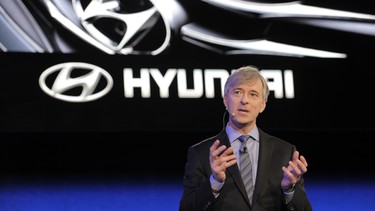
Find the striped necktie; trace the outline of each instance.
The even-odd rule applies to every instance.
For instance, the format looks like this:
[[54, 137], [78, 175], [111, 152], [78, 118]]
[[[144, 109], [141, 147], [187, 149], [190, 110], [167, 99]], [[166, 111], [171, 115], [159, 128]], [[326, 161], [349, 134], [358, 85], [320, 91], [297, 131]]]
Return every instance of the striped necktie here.
[[243, 180], [250, 203], [252, 203], [253, 189], [254, 189], [253, 182], [252, 170], [252, 166], [248, 151], [246, 145], [246, 143], [250, 136], [248, 135], [243, 135], [238, 138], [241, 142], [240, 153], [240, 169]]

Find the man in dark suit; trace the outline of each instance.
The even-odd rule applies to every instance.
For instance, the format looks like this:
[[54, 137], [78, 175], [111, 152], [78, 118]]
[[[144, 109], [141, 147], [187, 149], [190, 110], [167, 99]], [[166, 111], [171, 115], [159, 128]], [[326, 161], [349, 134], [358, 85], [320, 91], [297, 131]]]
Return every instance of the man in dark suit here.
[[[250, 210], [255, 211], [288, 210], [313, 210], [306, 193], [304, 186], [303, 174], [307, 172], [307, 161], [296, 149], [294, 145], [268, 134], [257, 127], [256, 120], [259, 114], [264, 111], [269, 93], [267, 82], [256, 67], [246, 66], [233, 71], [226, 81], [224, 92], [224, 104], [229, 114], [229, 119], [224, 130], [215, 136], [189, 147], [183, 182], [184, 189], [179, 208], [180, 211], [197, 211], [201, 210], [230, 211]], [[248, 136], [247, 142], [242, 140], [242, 135]], [[246, 176], [242, 176], [242, 172], [247, 172]]]

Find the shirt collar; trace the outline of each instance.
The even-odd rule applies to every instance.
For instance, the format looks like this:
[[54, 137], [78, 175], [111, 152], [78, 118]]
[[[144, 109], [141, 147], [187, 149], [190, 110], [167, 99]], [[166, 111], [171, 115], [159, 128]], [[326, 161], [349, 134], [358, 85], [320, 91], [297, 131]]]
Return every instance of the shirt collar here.
[[[226, 126], [226, 132], [228, 136], [230, 142], [231, 144], [240, 136], [244, 134], [241, 134], [235, 130], [228, 124]], [[259, 142], [259, 131], [257, 127], [256, 126], [246, 135], [249, 135], [255, 139], [255, 141]]]

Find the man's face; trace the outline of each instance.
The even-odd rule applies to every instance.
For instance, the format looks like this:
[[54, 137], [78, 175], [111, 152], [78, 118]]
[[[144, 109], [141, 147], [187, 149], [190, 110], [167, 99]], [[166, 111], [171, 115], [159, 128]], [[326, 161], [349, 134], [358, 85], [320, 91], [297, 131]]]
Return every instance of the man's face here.
[[265, 108], [266, 102], [263, 97], [263, 87], [261, 82], [259, 79], [243, 84], [235, 84], [229, 88], [228, 94], [224, 96], [224, 103], [228, 110], [230, 117], [230, 124], [234, 124], [238, 127], [240, 126], [242, 127], [247, 125], [250, 126], [255, 125], [256, 119], [259, 113], [261, 113]]

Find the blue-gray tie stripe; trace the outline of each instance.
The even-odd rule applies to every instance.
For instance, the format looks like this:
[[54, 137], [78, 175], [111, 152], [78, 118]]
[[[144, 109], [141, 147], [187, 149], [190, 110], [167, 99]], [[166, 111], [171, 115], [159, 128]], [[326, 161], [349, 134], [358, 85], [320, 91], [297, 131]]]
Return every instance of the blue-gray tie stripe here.
[[252, 202], [253, 188], [252, 167], [251, 162], [249, 155], [249, 153], [245, 149], [247, 140], [251, 136], [243, 135], [238, 138], [241, 142], [240, 155], [240, 169], [243, 180], [247, 193], [248, 197], [249, 197], [250, 203]]

